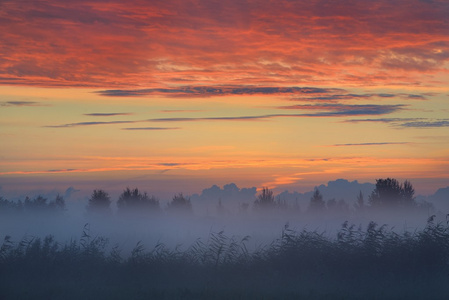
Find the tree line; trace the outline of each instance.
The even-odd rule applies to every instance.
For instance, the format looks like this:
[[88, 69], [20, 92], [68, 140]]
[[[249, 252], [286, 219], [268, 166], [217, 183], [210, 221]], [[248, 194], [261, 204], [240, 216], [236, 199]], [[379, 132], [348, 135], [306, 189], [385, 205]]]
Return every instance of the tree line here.
[[27, 196], [24, 201], [20, 200], [16, 202], [5, 199], [2, 197], [0, 197], [0, 212], [7, 212], [5, 213], [14, 212], [47, 212], [54, 213], [63, 212], [66, 207], [64, 198], [58, 194], [53, 201], [50, 201], [46, 198], [40, 195], [32, 199]]
[[[354, 210], [359, 212], [364, 211], [383, 209], [395, 210], [420, 209], [428, 209], [432, 207], [430, 203], [416, 203], [415, 191], [411, 183], [407, 180], [402, 183], [393, 178], [387, 178], [385, 179], [376, 179], [376, 184], [374, 189], [368, 197], [367, 202], [361, 190], [353, 207]], [[314, 213], [327, 211], [338, 212], [346, 212], [351, 210], [351, 206], [343, 199], [338, 200], [332, 198], [325, 201], [323, 196], [317, 187], [310, 199], [307, 211]], [[297, 204], [290, 206], [280, 198], [275, 199], [273, 192], [267, 188], [263, 188], [254, 203], [255, 209], [258, 210], [283, 209], [288, 210], [300, 210]]]
[[[415, 200], [415, 191], [411, 183], [407, 180], [402, 183], [393, 178], [377, 179], [375, 187], [366, 201], [361, 190], [352, 209], [344, 199], [337, 200], [333, 198], [325, 200], [317, 187], [309, 201], [307, 212], [318, 213], [327, 211], [332, 212], [348, 212], [352, 210], [359, 212], [380, 209], [394, 210], [399, 209], [430, 208], [431, 204], [418, 204]], [[151, 213], [157, 213], [162, 211], [192, 213], [192, 204], [189, 197], [185, 196], [181, 193], [174, 196], [164, 209], [160, 206], [160, 202], [155, 196], [151, 196], [137, 188], [132, 189], [126, 188], [120, 195], [116, 202], [118, 214], [126, 215], [132, 213], [146, 214]], [[52, 202], [41, 196], [31, 199], [27, 197], [24, 201], [13, 202], [0, 197], [0, 212], [23, 211], [37, 212], [35, 211], [60, 212], [65, 211], [65, 202], [62, 196], [58, 195]], [[264, 187], [253, 203], [254, 211], [267, 211], [276, 210], [294, 212], [300, 211], [299, 203], [289, 204], [279, 198], [275, 199], [273, 191], [268, 188]], [[105, 190], [95, 189], [88, 200], [86, 209], [89, 214], [112, 214], [112, 202], [111, 197]], [[226, 214], [226, 209], [219, 198], [217, 208], [217, 214]], [[250, 205], [242, 203], [241, 209], [246, 211]]]

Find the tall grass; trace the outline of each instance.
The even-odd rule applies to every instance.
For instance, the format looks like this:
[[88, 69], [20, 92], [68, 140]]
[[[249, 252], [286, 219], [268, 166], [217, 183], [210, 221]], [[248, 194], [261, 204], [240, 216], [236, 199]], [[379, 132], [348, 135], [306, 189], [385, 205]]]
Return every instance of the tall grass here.
[[177, 299], [227, 299], [231, 298], [250, 299], [296, 299], [301, 296], [309, 299], [364, 298], [442, 299], [449, 296], [449, 226], [447, 222], [436, 222], [432, 216], [424, 229], [419, 231], [398, 233], [384, 225], [380, 226], [372, 221], [365, 229], [345, 222], [335, 237], [330, 237], [324, 232], [291, 229], [288, 224], [281, 230], [279, 238], [270, 243], [249, 251], [247, 245], [251, 237], [228, 237], [223, 231], [211, 233], [206, 240], [199, 239], [188, 247], [178, 246], [171, 249], [161, 242], [149, 250], [139, 241], [129, 255], [123, 255], [118, 245], [109, 245], [107, 238], [91, 235], [88, 223], [83, 229], [81, 239], [59, 244], [51, 235], [44, 238], [26, 237], [16, 242], [9, 236], [5, 236], [0, 248], [0, 299], [7, 299]]

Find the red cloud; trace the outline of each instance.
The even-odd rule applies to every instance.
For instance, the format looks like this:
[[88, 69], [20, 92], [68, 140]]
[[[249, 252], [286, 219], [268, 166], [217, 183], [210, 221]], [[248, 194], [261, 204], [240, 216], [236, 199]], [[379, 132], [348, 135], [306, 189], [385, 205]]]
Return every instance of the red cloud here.
[[0, 38], [2, 50], [0, 61], [0, 83], [53, 86], [132, 87], [162, 87], [172, 84], [239, 84], [272, 85], [312, 84], [316, 85], [338, 83], [354, 85], [419, 84], [423, 73], [431, 75], [445, 69], [444, 64], [449, 61], [449, 5], [447, 1], [389, 0], [367, 1], [270, 1], [266, 0], [234, 1], [182, 1], [178, 0], [154, 1], [70, 1], [43, 0], [39, 1], [13, 1], [0, 3]]

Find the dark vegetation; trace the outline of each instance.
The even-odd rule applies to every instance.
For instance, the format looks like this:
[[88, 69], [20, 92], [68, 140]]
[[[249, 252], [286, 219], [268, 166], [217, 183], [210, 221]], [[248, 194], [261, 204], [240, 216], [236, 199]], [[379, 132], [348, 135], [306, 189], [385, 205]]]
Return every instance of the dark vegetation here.
[[[365, 201], [362, 192], [356, 196], [356, 200], [353, 205], [348, 204], [345, 200], [332, 198], [325, 201], [319, 190], [315, 190], [305, 211], [309, 213], [321, 213], [325, 212], [338, 213], [379, 211], [386, 209], [390, 211], [417, 211], [422, 210], [429, 211], [431, 207], [430, 203], [419, 204], [415, 202], [415, 192], [411, 183], [407, 180], [402, 184], [395, 179], [388, 178], [376, 180], [376, 187], [368, 197], [368, 201]], [[137, 214], [143, 216], [156, 213], [167, 212], [174, 212], [192, 214], [193, 208], [190, 199], [182, 194], [176, 194], [165, 207], [161, 207], [159, 200], [154, 196], [150, 196], [146, 192], [142, 192], [137, 188], [132, 189], [126, 188], [120, 195], [116, 202], [118, 215]], [[40, 195], [32, 200], [28, 197], [23, 201], [13, 202], [0, 197], [0, 213], [5, 213], [29, 211], [61, 212], [65, 209], [64, 199], [58, 195], [54, 201], [50, 202]], [[272, 190], [264, 187], [253, 204], [253, 210], [257, 212], [267, 212], [272, 213], [273, 211], [295, 213], [299, 212], [300, 208], [297, 203], [292, 204], [275, 198]], [[113, 201], [105, 190], [94, 190], [88, 201], [86, 209], [90, 214], [99, 214], [108, 215], [112, 214], [111, 205]], [[222, 215], [228, 213], [225, 205], [218, 198], [217, 214]], [[250, 206], [246, 203], [241, 203], [240, 212], [246, 212]]]
[[137, 188], [131, 190], [127, 187], [120, 196], [117, 202], [117, 205], [121, 213], [131, 213], [129, 212], [138, 213], [145, 213], [157, 211], [160, 209], [159, 202], [154, 196], [148, 196], [146, 192], [142, 194]]
[[[194, 243], [172, 247], [160, 242], [151, 248], [140, 240], [129, 252], [120, 244], [110, 244], [108, 238], [92, 234], [89, 223], [85, 225], [80, 238], [67, 241], [57, 241], [53, 236], [41, 237], [27, 236], [17, 239], [7, 235], [0, 242], [0, 299], [447, 299], [449, 295], [449, 218], [438, 221], [431, 215], [423, 228], [412, 231], [405, 229], [401, 232], [389, 227], [371, 222], [364, 226], [344, 222], [336, 232], [291, 228], [288, 224], [279, 229], [279, 236], [270, 242], [254, 245], [251, 236], [227, 236], [225, 231], [211, 232], [207, 238], [199, 238]], [[402, 184], [394, 179], [377, 179], [375, 188], [366, 202], [362, 193], [356, 196], [355, 204], [351, 207], [343, 200], [330, 199], [325, 201], [317, 188], [311, 198], [306, 211], [315, 217], [327, 212], [348, 212], [364, 214], [381, 210], [408, 212], [425, 209], [415, 202], [413, 186], [407, 181]], [[159, 200], [138, 190], [126, 188], [117, 202], [117, 216], [151, 216], [151, 214], [174, 213], [176, 221], [180, 215], [187, 216], [185, 226], [189, 226], [193, 212], [190, 199], [181, 194], [176, 194], [165, 207], [161, 207]], [[57, 196], [52, 202], [39, 196], [31, 200], [15, 202], [0, 198], [0, 212], [5, 214], [37, 212], [62, 213], [65, 208], [64, 198]], [[253, 206], [255, 213], [282, 211], [299, 212], [299, 207], [289, 205], [274, 196], [268, 188], [263, 188]], [[91, 217], [112, 215], [110, 195], [102, 190], [94, 190], [85, 208]], [[226, 209], [219, 199], [217, 207], [217, 215], [227, 214]]]
[[171, 249], [160, 243], [150, 250], [139, 242], [127, 257], [123, 256], [118, 246], [109, 247], [107, 238], [91, 236], [88, 224], [84, 229], [80, 239], [61, 244], [49, 236], [42, 238], [25, 237], [18, 242], [6, 235], [0, 248], [0, 299], [237, 299], [297, 299], [302, 297], [310, 299], [445, 299], [449, 294], [449, 225], [445, 222], [436, 223], [432, 215], [424, 230], [399, 234], [372, 222], [365, 228], [358, 228], [345, 222], [335, 238], [327, 237], [324, 232], [310, 231], [295, 231], [286, 225], [278, 239], [251, 252], [247, 250], [248, 237], [229, 237], [223, 232], [211, 233], [207, 240], [198, 240], [190, 246]]
[[19, 200], [18, 202], [14, 202], [0, 197], [0, 213], [34, 213], [39, 212], [60, 213], [65, 210], [65, 202], [62, 196], [57, 195], [54, 200], [49, 202], [48, 199], [38, 195], [35, 199], [31, 199], [27, 196], [24, 201]]

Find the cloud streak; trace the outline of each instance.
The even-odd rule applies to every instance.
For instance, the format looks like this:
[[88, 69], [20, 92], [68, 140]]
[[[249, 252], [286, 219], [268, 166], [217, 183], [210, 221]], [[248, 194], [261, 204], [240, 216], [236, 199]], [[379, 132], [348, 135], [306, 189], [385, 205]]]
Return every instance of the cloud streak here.
[[87, 114], [83, 114], [86, 116], [101, 117], [121, 116], [125, 116], [132, 115], [132, 113], [91, 113]]
[[97, 93], [103, 96], [118, 97], [138, 97], [152, 95], [158, 95], [170, 97], [205, 97], [218, 96], [241, 95], [277, 95], [320, 94], [334, 93], [343, 90], [339, 89], [330, 89], [311, 87], [268, 87], [246, 86], [182, 86], [184, 87], [172, 88], [158, 88], [148, 89], [126, 90], [110, 90], [98, 91]]
[[[151, 95], [156, 95], [166, 97], [178, 97], [182, 98], [199, 97], [211, 97], [237, 95], [243, 96], [264, 95], [276, 95], [289, 96], [291, 100], [304, 101], [320, 101], [333, 102], [349, 100], [354, 100], [378, 98], [382, 99], [399, 98], [406, 99], [423, 100], [427, 99], [426, 95], [417, 94], [395, 93], [373, 93], [361, 94], [347, 93], [345, 89], [331, 88], [305, 87], [277, 87], [273, 86], [269, 87], [251, 86], [183, 86], [174, 88], [160, 88], [138, 89], [132, 90], [128, 89], [118, 90], [107, 90], [97, 91], [96, 93], [103, 96], [114, 97], [143, 97]], [[170, 112], [170, 110], [164, 110], [164, 112]], [[196, 111], [194, 110], [186, 110], [189, 111]]]
[[9, 106], [14, 107], [18, 107], [35, 106], [44, 106], [41, 103], [32, 101], [8, 101], [6, 102], [0, 102], [0, 106], [9, 107]]
[[310, 116], [317, 115], [315, 116], [338, 115], [348, 116], [351, 115], [380, 115], [387, 114], [398, 111], [404, 109], [405, 105], [398, 104], [396, 105], [371, 105], [373, 104], [359, 105], [335, 104], [324, 103], [326, 104], [307, 104], [303, 105], [281, 106], [277, 109], [296, 110], [319, 110], [324, 112], [314, 114], [310, 114]]
[[[87, 126], [102, 125], [131, 124], [149, 122], [187, 122], [210, 121], [258, 121], [276, 118], [296, 118], [300, 117], [304, 118], [309, 117], [346, 117], [357, 116], [380, 115], [388, 114], [402, 110], [407, 106], [403, 105], [355, 105], [333, 104], [320, 104], [318, 105], [299, 105], [278, 107], [278, 109], [293, 110], [316, 111], [319, 112], [295, 114], [273, 114], [255, 115], [233, 116], [201, 117], [185, 117], [163, 118], [153, 118], [144, 120], [124, 121], [85, 122], [70, 123], [58, 125], [48, 125], [43, 127], [52, 128], [67, 128]], [[179, 129], [181, 128], [157, 127], [130, 127], [121, 129], [126, 130], [162, 130]]]
[[135, 131], [150, 131], [167, 130], [173, 130], [182, 129], [179, 127], [132, 127], [130, 128], [122, 128], [122, 130]]
[[436, 128], [449, 127], [449, 120], [445, 119], [445, 120], [422, 121], [418, 121], [408, 122], [402, 123], [400, 126], [408, 128]]
[[378, 119], [352, 119], [343, 121], [343, 122], [356, 123], [370, 122], [379, 123], [384, 123], [389, 124], [397, 128], [438, 128], [449, 127], [449, 119], [437, 119], [415, 118], [380, 118]]
[[402, 145], [411, 144], [408, 142], [372, 142], [370, 143], [356, 143], [340, 144], [336, 144], [328, 146], [326, 147], [339, 147], [356, 146], [375, 146], [394, 145]]
[[136, 123], [136, 121], [111, 121], [107, 122], [85, 122], [71, 123], [59, 125], [51, 125], [45, 126], [43, 127], [50, 128], [63, 128], [80, 127], [85, 126], [104, 125], [108, 125], [123, 124]]

